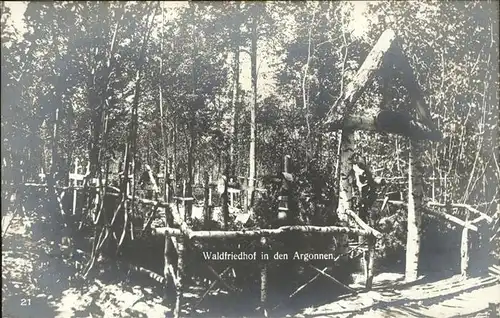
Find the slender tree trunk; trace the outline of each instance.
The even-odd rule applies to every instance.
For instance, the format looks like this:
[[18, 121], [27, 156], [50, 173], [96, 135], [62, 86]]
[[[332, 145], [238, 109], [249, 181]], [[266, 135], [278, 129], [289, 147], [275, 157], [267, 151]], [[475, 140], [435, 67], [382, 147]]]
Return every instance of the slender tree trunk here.
[[[88, 91], [87, 99], [91, 108], [91, 133], [92, 139], [89, 151], [89, 156], [90, 168], [88, 177], [83, 184], [85, 188], [88, 186], [88, 181], [95, 177], [99, 180], [103, 180], [102, 164], [107, 161], [102, 159], [102, 154], [106, 153], [108, 132], [107, 125], [108, 119], [107, 110], [110, 106], [109, 103], [113, 92], [110, 86], [111, 80], [111, 74], [114, 64], [114, 53], [116, 50], [117, 35], [123, 16], [125, 9], [122, 4], [118, 18], [114, 26], [108, 54], [104, 65], [99, 66], [103, 68], [104, 74], [98, 80], [97, 75], [98, 61], [92, 66], [91, 73], [87, 80]], [[100, 188], [99, 193], [100, 201], [95, 212], [96, 215], [103, 216], [103, 200], [106, 194], [105, 188]], [[84, 200], [88, 209], [91, 205], [93, 196], [87, 196]], [[98, 52], [96, 47], [94, 59], [98, 60]], [[87, 189], [83, 189], [84, 194], [87, 195]]]
[[[94, 64], [91, 71], [91, 76], [87, 79], [87, 84], [89, 88], [88, 95], [88, 101], [92, 110], [91, 127], [92, 141], [89, 154], [90, 168], [89, 178], [94, 178], [98, 173], [99, 179], [103, 179], [100, 170], [101, 157], [105, 147], [101, 143], [103, 138], [102, 135], [106, 119], [106, 111], [109, 106], [109, 100], [112, 94], [110, 86], [111, 74], [114, 62], [114, 53], [116, 50], [117, 35], [124, 12], [124, 5], [120, 10], [120, 14], [113, 29], [113, 34], [111, 39], [109, 52], [105, 64], [100, 66], [104, 68], [104, 73], [102, 77], [103, 81], [97, 81], [96, 75], [98, 64]], [[95, 51], [95, 59], [97, 59], [97, 48]]]
[[52, 126], [53, 127], [51, 139], [51, 171], [50, 169], [51, 178], [55, 178], [55, 173], [57, 172], [59, 160], [58, 153], [58, 131], [59, 111], [59, 107], [56, 107], [56, 108], [53, 113]]
[[[133, 103], [132, 108], [132, 117], [129, 126], [129, 133], [127, 143], [129, 150], [125, 158], [124, 177], [122, 181], [121, 188], [122, 202], [126, 202], [126, 198], [128, 195], [128, 176], [130, 168], [135, 169], [136, 145], [138, 126], [138, 111], [141, 89], [140, 83], [141, 83], [142, 68], [144, 64], [144, 59], [145, 51], [151, 31], [154, 17], [159, 6], [155, 6], [152, 16], [151, 23], [149, 23], [149, 16], [139, 55], [139, 57], [137, 62]], [[128, 215], [126, 210], [125, 212], [125, 222], [118, 246], [119, 248], [125, 237], [128, 224]], [[134, 206], [135, 193], [133, 191], [132, 195], [131, 207], [133, 208]], [[135, 183], [132, 179], [132, 191], [135, 190]]]
[[239, 106], [239, 58], [239, 45], [235, 52], [235, 59], [234, 64], [235, 62], [235, 77], [233, 80], [233, 95], [232, 99], [233, 111], [233, 116], [231, 122], [232, 132], [230, 148], [231, 175], [236, 175], [237, 168], [238, 164], [238, 120], [240, 115]]
[[[240, 83], [239, 85], [240, 69], [239, 71], [240, 65], [239, 61], [240, 57], [240, 24], [236, 23], [233, 30], [234, 38], [234, 56], [233, 69], [234, 73], [233, 78], [233, 91], [232, 100], [233, 116], [231, 122], [232, 133], [231, 136], [230, 151], [231, 175], [235, 176], [236, 174], [238, 163], [238, 129], [239, 109]], [[240, 6], [240, 2], [236, 2], [236, 12], [239, 12]]]
[[[40, 146], [41, 150], [41, 155], [40, 160], [41, 168], [39, 172], [42, 173], [46, 173], [48, 172], [47, 167], [47, 151], [46, 149], [47, 147], [45, 138], [41, 138]], [[45, 120], [43, 120], [40, 126], [38, 131], [40, 136], [44, 136], [46, 131], [46, 127]]]
[[252, 103], [250, 111], [250, 139], [249, 162], [249, 169], [248, 192], [247, 201], [250, 208], [253, 206], [253, 202], [256, 173], [256, 120], [257, 98], [257, 60], [258, 38], [257, 19], [254, 15], [252, 19], [251, 32], [252, 36], [251, 41], [251, 72], [252, 90], [253, 94], [252, 99]]
[[160, 5], [162, 18], [161, 22], [160, 55], [160, 79], [158, 84], [159, 94], [160, 125], [162, 146], [163, 153], [164, 157], [163, 163], [164, 171], [163, 169], [164, 178], [164, 182], [163, 186], [164, 192], [164, 197], [165, 201], [168, 201], [168, 184], [169, 180], [168, 177], [170, 172], [168, 165], [168, 134], [165, 134], [164, 124], [165, 118], [163, 115], [168, 116], [168, 108], [166, 109], [164, 114], [163, 107], [163, 57], [163, 48], [165, 16], [164, 15], [164, 9], [161, 1]]
[[[53, 78], [55, 86], [54, 102], [56, 106], [52, 115], [52, 125], [51, 148], [51, 160], [50, 177], [51, 183], [57, 180], [51, 180], [56, 177], [55, 175], [59, 168], [60, 161], [58, 147], [58, 137], [59, 127], [58, 127], [60, 111], [62, 104], [59, 81], [59, 74], [54, 74]], [[52, 32], [54, 52], [56, 52], [55, 61], [55, 69], [57, 73], [62, 72], [58, 65], [61, 59], [59, 52], [60, 48], [58, 47], [59, 43], [56, 32], [56, 26], [52, 24]]]
[[[188, 182], [186, 190], [186, 197], [192, 197], [192, 189], [194, 173], [193, 174], [194, 166], [195, 138], [196, 138], [195, 127], [195, 109], [198, 108], [200, 100], [197, 94], [197, 89], [198, 83], [197, 79], [198, 57], [198, 51], [196, 33], [196, 4], [190, 1], [190, 6], [193, 24], [192, 37], [193, 48], [192, 55], [193, 62], [192, 67], [192, 94], [191, 99], [189, 102], [191, 109], [188, 127], [187, 164]], [[187, 210], [186, 214], [190, 219], [192, 207], [191, 201], [189, 200], [185, 206]]]
[[173, 182], [174, 194], [176, 190], [177, 178], [177, 145], [178, 141], [177, 124], [177, 118], [175, 119], [173, 123], [173, 146], [172, 144], [173, 149], [172, 166]]
[[[193, 133], [188, 134], [190, 135], [188, 142], [188, 153], [187, 168], [188, 178], [186, 188], [186, 197], [192, 197], [192, 186], [194, 181], [193, 178], [194, 174], [193, 173], [193, 168], [194, 146], [194, 139], [195, 137]], [[187, 201], [185, 205], [186, 209], [187, 209], [186, 214], [190, 220], [191, 217], [192, 207], [191, 201]]]
[[[59, 197], [54, 187], [59, 179], [60, 181], [61, 174], [59, 173], [61, 160], [59, 152], [59, 121], [60, 111], [62, 108], [62, 98], [60, 80], [60, 76], [61, 68], [57, 66], [60, 64], [61, 58], [59, 52], [60, 48], [55, 25], [52, 25], [51, 30], [52, 34], [54, 51], [56, 52], [54, 69], [56, 73], [53, 75], [54, 91], [54, 99], [52, 102], [56, 105], [52, 115], [51, 151], [51, 158], [50, 173], [47, 179], [49, 199], [52, 211], [59, 211], [63, 212], [59, 203]], [[19, 165], [15, 171], [20, 171], [21, 168], [19, 160], [15, 162]], [[62, 217], [60, 213], [56, 213], [56, 218]], [[56, 231], [59, 230], [56, 225]], [[57, 239], [61, 239], [59, 235]], [[19, 178], [22, 179], [22, 174]], [[54, 13], [55, 16], [58, 13]]]

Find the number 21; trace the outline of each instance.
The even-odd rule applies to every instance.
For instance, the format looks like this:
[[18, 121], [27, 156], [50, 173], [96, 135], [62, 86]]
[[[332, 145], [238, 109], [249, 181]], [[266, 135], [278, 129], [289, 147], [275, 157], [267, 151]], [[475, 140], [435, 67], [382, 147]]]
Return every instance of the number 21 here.
[[31, 299], [22, 298], [21, 301], [21, 306], [30, 306], [31, 304]]

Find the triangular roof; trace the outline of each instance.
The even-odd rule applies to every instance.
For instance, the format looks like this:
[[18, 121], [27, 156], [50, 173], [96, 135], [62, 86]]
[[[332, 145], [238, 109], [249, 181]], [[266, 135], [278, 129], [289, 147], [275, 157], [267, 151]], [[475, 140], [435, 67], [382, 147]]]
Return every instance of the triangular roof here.
[[[357, 72], [354, 78], [347, 86], [342, 98], [334, 105], [322, 124], [323, 128], [329, 131], [342, 129], [347, 130], [368, 130], [405, 135], [413, 139], [423, 139], [437, 141], [442, 140], [442, 134], [437, 129], [436, 125], [432, 122], [429, 110], [413, 71], [398, 42], [395, 32], [391, 29], [387, 29], [382, 34]], [[412, 104], [417, 114], [417, 119], [406, 113], [388, 110], [379, 110], [377, 116], [354, 116], [350, 115], [354, 105], [378, 72], [389, 67], [384, 61], [392, 60], [397, 70], [402, 72], [404, 84], [409, 93]], [[332, 111], [340, 104], [341, 113]]]

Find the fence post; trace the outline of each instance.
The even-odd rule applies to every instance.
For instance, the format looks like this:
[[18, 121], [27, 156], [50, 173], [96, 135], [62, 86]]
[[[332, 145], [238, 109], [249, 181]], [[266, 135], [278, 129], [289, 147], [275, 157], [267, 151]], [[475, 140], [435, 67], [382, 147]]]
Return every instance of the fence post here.
[[[469, 245], [468, 234], [468, 230], [467, 226], [464, 226], [462, 230], [461, 243], [461, 275], [463, 279], [466, 279], [468, 275], [469, 259], [469, 248], [468, 243]], [[465, 225], [469, 224], [470, 211], [466, 210]]]
[[186, 195], [186, 181], [184, 178], [183, 182], [182, 197], [182, 202], [184, 218], [184, 221], [187, 221], [188, 217], [188, 214], [186, 200], [185, 201]]
[[[172, 240], [170, 236], [167, 231], [167, 233], [165, 233], [164, 258], [164, 264], [163, 275], [165, 280], [164, 283], [164, 295], [165, 299], [168, 299], [168, 295], [170, 280], [168, 279], [174, 275], [175, 275], [175, 273], [168, 271], [171, 266], [170, 260], [170, 256], [175, 248], [173, 244]], [[167, 221], [167, 225], [168, 227], [168, 223]]]
[[74, 171], [73, 186], [74, 186], [73, 193], [72, 213], [74, 216], [76, 213], [77, 193], [77, 189], [78, 183], [76, 176], [78, 174], [79, 162], [78, 158], [75, 158], [74, 166], [75, 164]]
[[206, 226], [208, 225], [210, 220], [211, 220], [210, 209], [210, 197], [209, 199], [210, 191], [209, 176], [207, 171], [205, 171], [204, 174], [204, 225]]
[[228, 194], [228, 181], [227, 177], [224, 177], [223, 180], [224, 184], [222, 198], [222, 211], [223, 217], [224, 229], [227, 230], [228, 228], [229, 223], [229, 219]]
[[405, 280], [409, 282], [417, 280], [418, 276], [418, 266], [420, 250], [421, 232], [421, 214], [423, 194], [422, 165], [419, 156], [421, 156], [421, 144], [417, 141], [410, 141], [410, 148], [408, 174], [408, 207], [407, 234], [406, 255], [405, 276]]
[[184, 268], [184, 243], [185, 237], [178, 237], [178, 245], [177, 243], [178, 251], [177, 270], [176, 293], [176, 301], [174, 311], [174, 317], [176, 318], [180, 317], [183, 295]]
[[[342, 134], [340, 149], [339, 168], [338, 172], [339, 188], [339, 201], [337, 210], [337, 214], [339, 219], [339, 226], [349, 227], [350, 225], [349, 219], [347, 213], [348, 210], [352, 210], [353, 188], [351, 173], [355, 154], [353, 148], [354, 141], [353, 139], [353, 131], [344, 131]], [[345, 265], [349, 259], [348, 255], [349, 237], [347, 234], [339, 234], [338, 239], [338, 249], [340, 257], [339, 256], [339, 261]], [[351, 270], [346, 266], [350, 281], [352, 279]]]
[[[267, 310], [268, 285], [267, 278], [268, 278], [268, 274], [267, 261], [265, 260], [261, 260], [261, 268], [260, 293], [261, 293], [260, 297], [261, 309], [265, 317], [269, 316], [268, 315]], [[261, 239], [261, 244], [263, 251], [267, 250], [267, 240], [264, 236]]]
[[291, 193], [290, 189], [292, 186], [291, 181], [287, 180], [288, 176], [286, 175], [290, 174], [290, 157], [291, 156], [287, 155], [284, 157], [283, 178], [281, 192], [279, 197], [278, 218], [280, 221], [284, 221], [289, 217], [288, 213], [291, 205]]
[[209, 190], [208, 199], [209, 199], [208, 203], [209, 207], [212, 207], [213, 206], [212, 199], [212, 186], [211, 188], [212, 178], [210, 174], [209, 179]]
[[[374, 272], [373, 272], [375, 256], [375, 245], [376, 241], [375, 237], [371, 236], [367, 236], [367, 242], [368, 246], [366, 255], [365, 256], [365, 287], [367, 290], [371, 290], [373, 283]], [[374, 224], [370, 224], [371, 227]]]
[[232, 191], [234, 190], [230, 191], [230, 205], [233, 209], [235, 207], [234, 200], [234, 191]]

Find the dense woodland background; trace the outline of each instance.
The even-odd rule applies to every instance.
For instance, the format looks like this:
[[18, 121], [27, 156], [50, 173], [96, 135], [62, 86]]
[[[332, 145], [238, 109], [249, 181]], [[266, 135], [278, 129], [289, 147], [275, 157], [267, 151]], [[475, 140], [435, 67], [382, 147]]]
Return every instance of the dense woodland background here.
[[[366, 3], [348, 2], [186, 2], [175, 6], [157, 2], [29, 2], [24, 14], [25, 34], [12, 24], [10, 8], [2, 1], [2, 92], [1, 96], [2, 162], [2, 186], [36, 180], [41, 170], [64, 182], [75, 158], [91, 161], [91, 176], [97, 176], [109, 158], [121, 163], [127, 143], [135, 155], [137, 175], [147, 163], [157, 172], [168, 170], [176, 181], [190, 180], [189, 184], [200, 183], [205, 170], [216, 180], [228, 169], [230, 174], [251, 177], [276, 174], [281, 171], [284, 154], [291, 156], [301, 192], [310, 194], [300, 198], [299, 212], [308, 223], [321, 224], [335, 210], [336, 198], [337, 133], [325, 134], [316, 127], [334, 105], [381, 33], [389, 27], [396, 31], [429, 105], [433, 119], [444, 136], [443, 142], [426, 143], [422, 158], [425, 168], [425, 198], [440, 202], [467, 203], [490, 215], [497, 213], [500, 174], [498, 146], [498, 4], [494, 2], [375, 2]], [[405, 201], [407, 188], [408, 140], [400, 136], [358, 132], [356, 136], [356, 150], [376, 176], [385, 177], [389, 182], [383, 192], [401, 192]], [[411, 111], [407, 95], [396, 74], [393, 78], [378, 78], [362, 96], [355, 112], [371, 112], [379, 108]], [[405, 248], [405, 207], [389, 206], [377, 218], [391, 217], [378, 228], [387, 234], [382, 241], [384, 256], [396, 255]], [[432, 217], [424, 217], [423, 250], [447, 251], [458, 248], [460, 231]], [[455, 249], [456, 260], [445, 261], [458, 264], [458, 253]]]

